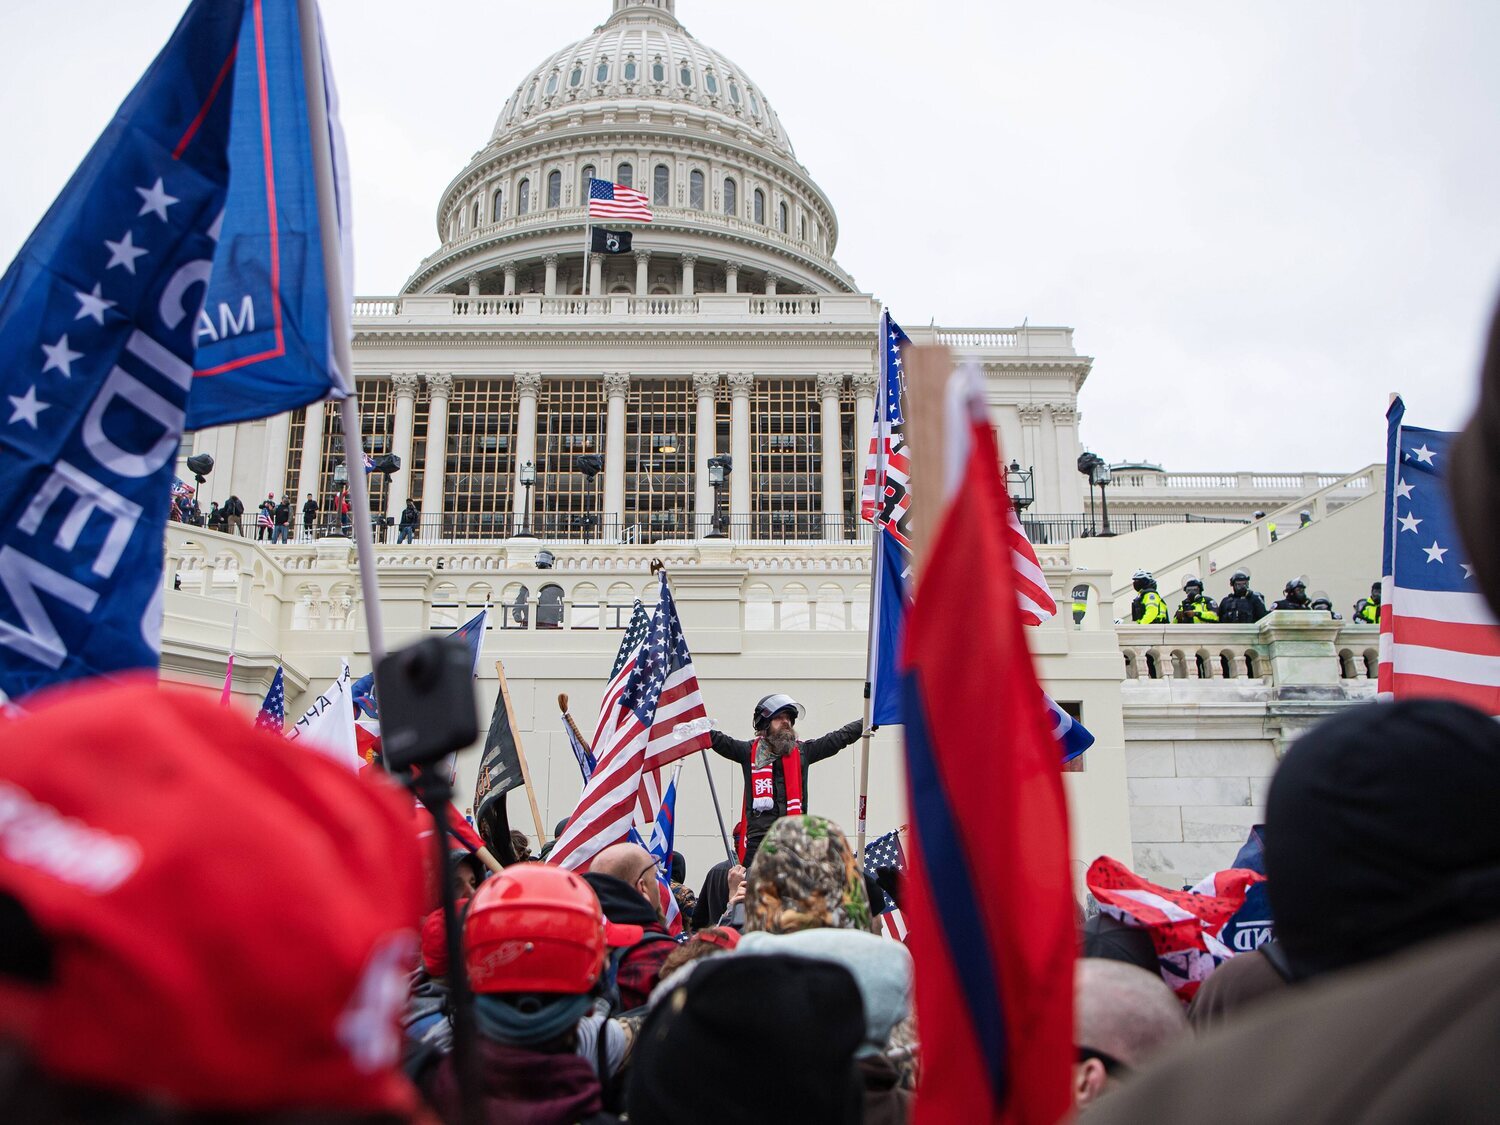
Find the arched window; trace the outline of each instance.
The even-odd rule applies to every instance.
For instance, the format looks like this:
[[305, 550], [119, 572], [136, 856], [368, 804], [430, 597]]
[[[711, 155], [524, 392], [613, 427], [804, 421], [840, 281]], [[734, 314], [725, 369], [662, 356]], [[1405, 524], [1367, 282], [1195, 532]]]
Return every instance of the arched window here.
[[821, 630], [842, 630], [846, 628], [844, 592], [837, 584], [825, 583], [819, 586], [814, 607], [814, 628]]
[[471, 228], [477, 229], [481, 220], [481, 202], [476, 199], [473, 205]]
[[739, 86], [735, 80], [731, 78], [728, 85], [730, 99], [733, 104], [737, 106], [741, 103], [741, 98]]
[[583, 64], [580, 62], [576, 62], [569, 76], [569, 87], [576, 88], [582, 85], [583, 78]]
[[712, 69], [705, 71], [705, 87], [708, 93], [712, 95], [717, 95], [719, 88], [718, 81]]
[[529, 107], [534, 104], [538, 87], [538, 83], [534, 80], [530, 86], [527, 95], [525, 105]]
[[734, 178], [725, 178], [723, 185], [723, 205], [724, 213], [732, 216], [737, 213], [737, 186]]
[[518, 187], [518, 204], [517, 211], [518, 215], [523, 215], [529, 213], [530, 195], [530, 189], [529, 178], [523, 178]]
[[609, 63], [608, 59], [602, 58], [597, 63], [595, 72], [596, 82], [601, 84], [607, 82], [609, 75]]
[[757, 188], [753, 194], [753, 215], [754, 221], [758, 224], [764, 225], [765, 221], [765, 196], [762, 190]]
[[781, 631], [805, 631], [811, 628], [810, 598], [807, 588], [798, 583], [790, 583], [783, 589], [781, 603], [780, 626]]
[[653, 62], [651, 70], [651, 77], [653, 82], [662, 83], [665, 81], [665, 68], [663, 60], [660, 56], [656, 56]]
[[598, 629], [601, 624], [601, 607], [598, 589], [592, 583], [582, 583], [573, 588], [570, 626], [574, 629]]
[[689, 63], [685, 61], [680, 64], [679, 75], [680, 84], [684, 87], [691, 87], [693, 83], [693, 72]]
[[759, 117], [761, 113], [761, 103], [755, 91], [751, 88], [749, 95], [751, 111], [754, 116]]
[[559, 81], [559, 74], [554, 70], [548, 77], [545, 88], [545, 95], [550, 96], [555, 94], [557, 90]]
[[669, 203], [670, 183], [670, 170], [666, 164], [659, 164], [654, 167], [653, 178], [653, 203], [658, 206], [665, 206]]
[[609, 588], [606, 598], [606, 628], [623, 630], [627, 627], [633, 612], [633, 605], [636, 596], [633, 587], [625, 583], [614, 583]]
[[768, 631], [775, 629], [775, 609], [772, 590], [767, 584], [755, 583], [747, 588], [744, 605], [744, 628], [748, 631]]
[[789, 233], [788, 209], [787, 205], [784, 201], [778, 204], [778, 220], [779, 230], [783, 233]]
[[618, 165], [616, 172], [616, 178], [615, 182], [626, 187], [633, 187], [633, 165], [627, 161]]
[[493, 193], [492, 204], [492, 221], [500, 221], [503, 217], [504, 213], [503, 206], [503, 189], [498, 189]]
[[556, 208], [560, 206], [561, 200], [561, 171], [554, 170], [548, 174], [547, 185], [547, 208]]
[[628, 56], [624, 64], [623, 73], [624, 80], [628, 82], [635, 82], [638, 73], [636, 61], [633, 56]]
[[586, 200], [589, 195], [589, 186], [590, 180], [596, 177], [596, 170], [594, 165], [588, 164], [583, 167], [580, 177], [580, 198]]
[[705, 207], [704, 186], [705, 182], [703, 172], [694, 169], [690, 174], [690, 182], [689, 203], [692, 208], [701, 210]]
[[526, 586], [518, 583], [510, 583], [502, 592], [500, 609], [501, 627], [508, 629], [525, 629], [530, 627], [531, 598], [529, 590]]

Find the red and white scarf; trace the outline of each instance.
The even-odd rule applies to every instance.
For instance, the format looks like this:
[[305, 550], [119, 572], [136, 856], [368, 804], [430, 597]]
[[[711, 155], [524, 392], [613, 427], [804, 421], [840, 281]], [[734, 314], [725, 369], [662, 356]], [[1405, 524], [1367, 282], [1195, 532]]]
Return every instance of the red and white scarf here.
[[773, 812], [775, 803], [774, 766], [778, 760], [782, 762], [787, 807], [782, 815], [800, 816], [803, 812], [800, 743], [794, 743], [792, 748], [779, 758], [772, 756], [761, 766], [754, 766], [762, 740], [756, 739], [751, 748], [751, 780], [746, 792], [740, 823], [736, 828], [735, 834], [740, 861], [744, 863], [744, 851], [750, 813]]

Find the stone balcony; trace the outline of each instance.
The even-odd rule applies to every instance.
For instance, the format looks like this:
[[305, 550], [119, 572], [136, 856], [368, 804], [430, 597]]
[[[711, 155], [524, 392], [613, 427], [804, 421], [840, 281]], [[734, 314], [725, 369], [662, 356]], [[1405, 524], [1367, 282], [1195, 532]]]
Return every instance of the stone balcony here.
[[1116, 626], [1125, 675], [1121, 691], [1134, 865], [1138, 871], [1167, 885], [1190, 883], [1229, 865], [1251, 826], [1263, 821], [1265, 799], [1275, 767], [1291, 743], [1313, 725], [1340, 710], [1375, 697], [1378, 627], [1332, 620], [1326, 612], [1273, 612], [1256, 625]]
[[549, 296], [539, 294], [477, 295], [430, 294], [355, 298], [354, 325], [356, 335], [391, 330], [474, 328], [534, 328], [576, 326], [587, 321], [599, 326], [640, 327], [655, 330], [676, 326], [700, 330], [711, 327], [755, 326], [777, 321], [802, 326], [846, 326], [873, 330], [879, 315], [879, 305], [872, 297], [857, 294], [785, 295], [707, 293], [690, 296], [667, 295]]

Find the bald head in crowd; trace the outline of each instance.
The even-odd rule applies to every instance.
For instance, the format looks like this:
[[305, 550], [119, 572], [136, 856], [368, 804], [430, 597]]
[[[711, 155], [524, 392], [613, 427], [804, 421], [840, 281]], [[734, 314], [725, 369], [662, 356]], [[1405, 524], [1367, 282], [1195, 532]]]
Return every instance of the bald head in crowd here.
[[589, 866], [590, 873], [612, 876], [630, 885], [654, 906], [659, 906], [656, 888], [655, 861], [651, 854], [641, 846], [631, 843], [619, 843], [601, 850]]
[[1080, 1059], [1074, 1066], [1074, 1104], [1082, 1107], [1102, 1096], [1122, 1071], [1134, 1069], [1189, 1030], [1183, 1007], [1160, 977], [1123, 962], [1094, 958], [1079, 959], [1075, 975], [1075, 1039]]

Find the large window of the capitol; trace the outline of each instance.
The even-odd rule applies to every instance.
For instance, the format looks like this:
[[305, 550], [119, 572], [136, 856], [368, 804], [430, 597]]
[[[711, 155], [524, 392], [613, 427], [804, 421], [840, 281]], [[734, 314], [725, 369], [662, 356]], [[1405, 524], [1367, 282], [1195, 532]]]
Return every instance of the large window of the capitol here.
[[856, 401], [854, 388], [846, 383], [840, 394], [840, 450], [842, 465], [842, 509], [846, 526], [845, 535], [857, 532], [858, 516], [858, 504], [857, 497], [862, 481], [869, 450], [855, 450], [857, 428]]
[[[821, 449], [819, 407], [816, 380], [811, 378], [758, 379], [751, 396], [751, 470], [753, 515], [749, 515], [751, 534], [757, 538], [821, 539], [823, 535], [821, 508]], [[737, 521], [747, 514], [731, 513]]]
[[533, 527], [542, 536], [574, 537], [585, 533], [587, 520], [601, 518], [603, 476], [590, 483], [580, 470], [577, 459], [583, 454], [603, 454], [606, 402], [601, 378], [545, 378], [540, 385], [537, 412], [537, 483], [532, 497]]
[[444, 506], [446, 533], [457, 538], [501, 538], [509, 534], [510, 506], [515, 469], [515, 396], [513, 383], [507, 379], [454, 379], [450, 400]]
[[[392, 384], [385, 380], [361, 380], [358, 387], [365, 450], [376, 457], [391, 452], [394, 400]], [[341, 415], [337, 404], [326, 404], [322, 448], [318, 468], [317, 501], [326, 517], [335, 495], [344, 485], [335, 481], [336, 469], [344, 464], [344, 448]], [[299, 526], [301, 505], [306, 496], [296, 495], [306, 431], [306, 407], [291, 413], [283, 490], [294, 498], [294, 515]], [[391, 478], [379, 473], [369, 475], [372, 512], [384, 512]], [[399, 481], [394, 487], [408, 487]]]
[[692, 516], [694, 505], [694, 444], [693, 421], [697, 399], [689, 378], [633, 379], [627, 400], [627, 419], [625, 479], [625, 524], [637, 524], [648, 536], [689, 536], [693, 534]]

